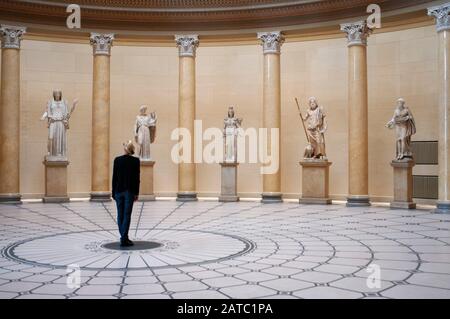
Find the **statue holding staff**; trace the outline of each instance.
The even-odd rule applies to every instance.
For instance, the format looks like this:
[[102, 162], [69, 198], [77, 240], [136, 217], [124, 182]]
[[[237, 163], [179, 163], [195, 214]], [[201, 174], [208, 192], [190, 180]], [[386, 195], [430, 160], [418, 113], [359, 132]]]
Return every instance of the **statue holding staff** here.
[[326, 160], [325, 138], [324, 135], [327, 129], [327, 124], [325, 114], [322, 107], [319, 106], [316, 98], [312, 96], [309, 100], [309, 109], [308, 109], [305, 117], [302, 115], [298, 101], [298, 99], [295, 99], [296, 101], [299, 113], [308, 143], [308, 145], [305, 149], [304, 158], [311, 159], [319, 159]]

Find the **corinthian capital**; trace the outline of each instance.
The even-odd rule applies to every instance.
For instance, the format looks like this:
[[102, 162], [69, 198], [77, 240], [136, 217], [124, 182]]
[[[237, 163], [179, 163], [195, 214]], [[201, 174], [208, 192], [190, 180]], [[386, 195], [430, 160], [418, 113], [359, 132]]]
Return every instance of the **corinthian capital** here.
[[372, 29], [369, 28], [366, 21], [361, 21], [353, 23], [341, 24], [341, 31], [345, 32], [347, 36], [348, 42], [348, 47], [356, 45], [365, 46], [367, 45], [367, 39], [372, 32]]
[[263, 47], [263, 53], [266, 54], [280, 54], [280, 50], [282, 45], [284, 42], [284, 37], [280, 31], [276, 31], [274, 32], [268, 32], [258, 33], [257, 37], [261, 40], [261, 43]]
[[24, 33], [26, 33], [26, 28], [24, 27], [13, 26], [5, 25], [1, 25], [0, 27], [1, 43], [1, 48], [4, 49], [20, 49], [21, 40]]
[[177, 46], [179, 50], [179, 56], [182, 57], [195, 57], [196, 53], [196, 49], [199, 45], [199, 42], [198, 35], [175, 35], [175, 41]]
[[114, 34], [107, 34], [91, 33], [90, 40], [90, 42], [93, 47], [93, 54], [96, 55], [108, 55], [108, 57], [111, 53], [111, 49], [113, 42], [114, 38]]
[[450, 21], [449, 17], [450, 7], [450, 3], [447, 3], [442, 5], [429, 8], [428, 9], [428, 15], [430, 16], [434, 16], [436, 20], [436, 24], [437, 32], [445, 31], [446, 30], [450, 30]]

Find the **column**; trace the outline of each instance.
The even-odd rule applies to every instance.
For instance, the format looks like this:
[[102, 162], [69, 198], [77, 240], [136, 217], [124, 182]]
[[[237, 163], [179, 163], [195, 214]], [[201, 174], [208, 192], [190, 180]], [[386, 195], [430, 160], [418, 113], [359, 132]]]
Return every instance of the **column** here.
[[439, 48], [438, 67], [439, 77], [437, 82], [439, 99], [438, 105], [439, 123], [439, 144], [438, 151], [439, 173], [439, 198], [437, 205], [436, 213], [450, 213], [450, 153], [449, 155], [450, 145], [450, 71], [449, 67], [450, 59], [450, 21], [449, 17], [450, 7], [450, 2], [440, 6], [432, 7], [428, 9], [428, 15], [435, 16], [438, 35]]
[[[258, 37], [261, 41], [264, 56], [263, 87], [263, 127], [268, 130], [267, 140], [268, 150], [271, 150], [271, 129], [278, 129], [278, 150], [280, 150], [281, 104], [280, 87], [281, 87], [280, 78], [280, 51], [284, 38], [280, 31], [271, 32], [258, 33]], [[280, 151], [277, 157], [279, 167], [277, 172], [272, 174], [263, 174], [263, 184], [262, 203], [273, 203], [282, 202], [281, 185], [281, 172]]]
[[16, 204], [21, 202], [20, 187], [20, 45], [22, 37], [26, 29], [23, 27], [0, 25], [1, 45], [2, 50], [1, 59], [1, 80], [0, 115], [0, 203], [5, 203]]
[[368, 93], [367, 70], [367, 39], [371, 31], [364, 20], [359, 22], [346, 24], [341, 25], [341, 31], [346, 33], [348, 41], [348, 144], [348, 155], [349, 193], [347, 201], [347, 206], [351, 207], [356, 206], [370, 206], [368, 175]]
[[198, 35], [175, 35], [176, 44], [179, 50], [179, 81], [178, 114], [178, 122], [179, 128], [184, 128], [189, 130], [191, 138], [190, 142], [191, 148], [191, 152], [190, 161], [178, 164], [178, 186], [177, 201], [197, 201], [196, 184], [196, 166], [194, 160], [194, 128], [196, 101], [195, 63], [196, 49], [199, 44]]
[[114, 34], [105, 34], [91, 33], [90, 42], [93, 47], [93, 82], [92, 105], [92, 138], [91, 161], [91, 201], [107, 201], [111, 200], [110, 185], [110, 56], [111, 48], [114, 38]]

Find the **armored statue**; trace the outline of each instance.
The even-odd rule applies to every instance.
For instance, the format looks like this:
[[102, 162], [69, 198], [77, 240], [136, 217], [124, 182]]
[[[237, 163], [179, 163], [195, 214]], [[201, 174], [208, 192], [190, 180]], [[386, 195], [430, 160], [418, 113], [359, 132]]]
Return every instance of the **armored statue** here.
[[154, 142], [156, 134], [156, 130], [157, 116], [155, 112], [150, 112], [152, 113], [148, 114], [147, 113], [148, 106], [144, 105], [140, 107], [140, 114], [136, 118], [134, 129], [135, 142], [139, 145], [139, 158], [142, 160], [151, 160], [151, 156], [150, 147]]
[[62, 92], [56, 89], [53, 93], [53, 99], [48, 101], [46, 109], [40, 120], [47, 120], [48, 126], [48, 139], [46, 160], [50, 161], [61, 160], [67, 160], [67, 141], [66, 132], [69, 127], [69, 120], [78, 103], [78, 99], [75, 99], [70, 110], [67, 101], [62, 99]]
[[223, 133], [224, 137], [224, 162], [229, 163], [236, 163], [238, 159], [237, 156], [237, 140], [239, 132], [239, 127], [240, 129], [242, 123], [242, 119], [235, 117], [234, 107], [232, 106], [228, 108], [228, 113], [227, 118], [224, 119], [224, 129]]

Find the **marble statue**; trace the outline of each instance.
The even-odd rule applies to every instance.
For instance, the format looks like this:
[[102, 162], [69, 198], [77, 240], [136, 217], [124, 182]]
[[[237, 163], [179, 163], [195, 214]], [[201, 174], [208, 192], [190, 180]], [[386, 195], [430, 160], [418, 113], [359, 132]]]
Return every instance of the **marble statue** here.
[[227, 118], [224, 119], [224, 129], [223, 133], [224, 139], [224, 162], [229, 163], [237, 163], [237, 139], [239, 131], [237, 130], [241, 127], [242, 119], [235, 117], [234, 107], [232, 106], [228, 108], [228, 113]]
[[139, 146], [139, 158], [142, 160], [151, 160], [150, 145], [154, 142], [156, 134], [156, 129], [157, 117], [156, 112], [152, 112], [147, 116], [147, 106], [144, 105], [140, 107], [140, 114], [136, 118], [134, 129], [135, 140]]
[[397, 102], [397, 106], [393, 118], [385, 125], [390, 129], [396, 128], [396, 160], [412, 159], [413, 157], [411, 146], [411, 141], [412, 135], [416, 134], [416, 127], [414, 118], [411, 112], [407, 106], [404, 99], [400, 98]]
[[306, 118], [302, 116], [298, 102], [297, 103], [302, 121], [305, 131], [308, 143], [308, 145], [305, 150], [304, 158], [309, 159], [316, 159], [327, 160], [325, 146], [325, 139], [324, 135], [327, 129], [326, 117], [322, 107], [320, 107], [315, 97], [311, 97], [309, 100], [309, 107], [306, 114]]
[[67, 160], [67, 145], [66, 130], [69, 129], [69, 120], [78, 103], [78, 99], [74, 99], [71, 109], [69, 110], [67, 101], [62, 99], [62, 92], [56, 89], [53, 93], [53, 99], [48, 101], [46, 110], [40, 120], [47, 120], [49, 130], [47, 147], [48, 151], [46, 158], [48, 160]]

